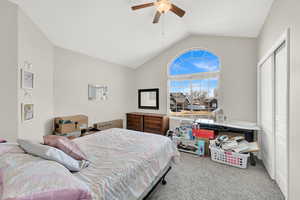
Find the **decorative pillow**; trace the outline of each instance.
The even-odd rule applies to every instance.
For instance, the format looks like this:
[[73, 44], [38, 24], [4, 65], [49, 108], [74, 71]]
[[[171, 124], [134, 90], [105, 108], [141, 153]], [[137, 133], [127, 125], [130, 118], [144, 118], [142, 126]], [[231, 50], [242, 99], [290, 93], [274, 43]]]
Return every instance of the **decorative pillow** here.
[[0, 138], [0, 143], [5, 143], [8, 142], [4, 139]]
[[57, 148], [61, 150], [70, 156], [77, 160], [88, 160], [87, 157], [81, 150], [77, 144], [65, 137], [52, 135], [47, 135], [49, 136], [44, 136], [44, 144]]
[[76, 172], [77, 172], [86, 167], [89, 165], [89, 161], [80, 161], [76, 160], [60, 150], [50, 146], [44, 145], [26, 140], [18, 139], [18, 142], [21, 147], [22, 148], [28, 153], [35, 156], [38, 156], [45, 159], [55, 161], [61, 164], [71, 171]]
[[65, 168], [56, 162], [44, 160], [31, 156], [27, 154], [23, 154], [22, 157], [12, 155], [15, 161], [19, 165], [11, 164], [11, 160], [7, 161], [3, 156], [0, 160], [1, 164], [7, 167], [2, 168], [3, 184], [1, 185], [3, 190], [2, 193], [2, 200], [73, 200], [92, 200], [90, 189], [86, 184], [77, 178]]
[[24, 153], [24, 152], [17, 143], [2, 143], [4, 144], [0, 144], [0, 156], [1, 156], [7, 153]]

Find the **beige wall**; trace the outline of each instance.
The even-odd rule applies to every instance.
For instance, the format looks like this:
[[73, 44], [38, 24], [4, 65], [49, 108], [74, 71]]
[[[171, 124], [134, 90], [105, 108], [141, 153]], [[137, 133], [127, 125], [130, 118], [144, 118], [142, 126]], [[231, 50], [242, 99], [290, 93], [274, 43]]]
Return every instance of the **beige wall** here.
[[[125, 113], [134, 110], [134, 70], [129, 68], [106, 62], [64, 49], [60, 48], [55, 48], [54, 92], [55, 108], [55, 116], [59, 116], [79, 114], [84, 114], [89, 116], [89, 121], [90, 125], [95, 122], [110, 120], [121, 118], [125, 119]], [[104, 101], [88, 101], [88, 84], [94, 84], [108, 86], [108, 100]]]
[[264, 26], [259, 37], [259, 58], [263, 57], [271, 47], [276, 40], [282, 35], [287, 28], [290, 28], [291, 32], [291, 53], [290, 57], [291, 61], [290, 76], [290, 134], [289, 139], [290, 143], [289, 148], [290, 160], [289, 158], [290, 165], [289, 169], [290, 173], [289, 177], [290, 191], [289, 200], [298, 200], [300, 195], [299, 185], [300, 187], [300, 173], [299, 168], [300, 164], [299, 147], [298, 141], [300, 132], [299, 127], [300, 105], [299, 107], [300, 97], [300, 28], [300, 16], [299, 12], [300, 6], [300, 1], [296, 0], [275, 0]]
[[[32, 97], [25, 95], [25, 91], [19, 87], [18, 93], [19, 109], [18, 119], [19, 123], [19, 138], [36, 139], [41, 140], [43, 135], [49, 134], [52, 130], [53, 106], [53, 80], [54, 58], [54, 48], [52, 44], [29, 18], [24, 13], [21, 9], [18, 9], [18, 56], [19, 68], [24, 68], [24, 62], [28, 62], [32, 63], [32, 70], [35, 74], [35, 87], [32, 93]], [[34, 107], [35, 115], [33, 120], [26, 122], [22, 122], [21, 117], [21, 103], [33, 103]], [[20, 83], [20, 69], [19, 71], [19, 81]]]
[[[175, 57], [177, 55], [188, 49], [198, 47], [196, 48], [205, 49], [219, 56], [222, 66], [220, 90], [221, 99], [220, 100], [221, 105], [229, 119], [240, 120], [256, 121], [256, 74], [257, 50], [256, 39], [210, 36], [190, 36], [175, 45], [159, 55], [136, 70], [136, 76], [137, 80], [136, 85], [136, 89], [153, 88], [160, 88], [160, 108], [159, 113], [167, 113], [167, 66]], [[137, 100], [136, 102], [136, 109], [137, 107]]]
[[[2, 127], [0, 137], [13, 141], [18, 137], [35, 140], [41, 140], [43, 135], [51, 133], [53, 129], [54, 107], [55, 106], [55, 116], [68, 115], [72, 115], [81, 113], [88, 115], [90, 119], [90, 123], [121, 118], [125, 119], [125, 113], [134, 110], [134, 105], [135, 99], [134, 94], [134, 70], [129, 68], [109, 63], [67, 50], [59, 48], [55, 48], [33, 22], [28, 18], [24, 12], [15, 5], [5, 0], [0, 2], [0, 25], [5, 28], [0, 31], [0, 53], [1, 59], [0, 66], [0, 91], [2, 95], [0, 102], [0, 122], [6, 125]], [[32, 70], [35, 74], [35, 87], [30, 96], [25, 95], [25, 91], [20, 86], [20, 69], [24, 67], [25, 62], [32, 63]], [[88, 84], [96, 84], [108, 86], [109, 92], [107, 101], [100, 101], [98, 102], [88, 101]], [[21, 103], [33, 103], [35, 107], [35, 117], [32, 121], [23, 122], [21, 118]]]
[[0, 137], [4, 138], [10, 141], [15, 141], [17, 137], [17, 63], [18, 59], [17, 46], [17, 6], [5, 0], [0, 0], [0, 24], [1, 28], [0, 35], [0, 92], [1, 96], [0, 101], [0, 116], [1, 128]]

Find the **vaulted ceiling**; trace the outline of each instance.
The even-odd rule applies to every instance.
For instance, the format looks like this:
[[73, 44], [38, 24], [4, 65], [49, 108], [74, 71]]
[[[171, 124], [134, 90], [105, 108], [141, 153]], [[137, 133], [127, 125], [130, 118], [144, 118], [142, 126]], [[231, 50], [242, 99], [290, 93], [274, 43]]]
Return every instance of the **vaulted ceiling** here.
[[182, 19], [169, 12], [161, 20], [159, 24], [152, 24], [152, 22], [155, 11], [154, 7], [142, 9], [134, 12], [129, 8], [134, 5], [149, 2], [145, 0], [32, 0], [10, 0], [17, 3], [33, 21], [46, 35], [54, 45], [75, 51], [121, 65], [136, 68], [157, 55], [165, 49], [191, 34], [220, 35], [224, 36], [245, 37], [257, 37], [272, 4], [274, 0], [172, 0], [175, 4], [184, 9], [187, 13]]

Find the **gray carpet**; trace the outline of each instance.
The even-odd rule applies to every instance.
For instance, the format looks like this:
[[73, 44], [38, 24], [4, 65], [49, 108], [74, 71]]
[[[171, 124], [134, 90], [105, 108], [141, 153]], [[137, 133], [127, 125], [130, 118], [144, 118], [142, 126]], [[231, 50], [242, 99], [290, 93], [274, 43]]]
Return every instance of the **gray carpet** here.
[[277, 185], [269, 177], [263, 165], [259, 163], [255, 168], [251, 166], [247, 169], [240, 169], [216, 163], [210, 160], [210, 158], [202, 158], [189, 154], [181, 153], [182, 157], [181, 163], [175, 166], [168, 175], [166, 179], [169, 183], [165, 186], [161, 185], [154, 191], [149, 200], [285, 200]]

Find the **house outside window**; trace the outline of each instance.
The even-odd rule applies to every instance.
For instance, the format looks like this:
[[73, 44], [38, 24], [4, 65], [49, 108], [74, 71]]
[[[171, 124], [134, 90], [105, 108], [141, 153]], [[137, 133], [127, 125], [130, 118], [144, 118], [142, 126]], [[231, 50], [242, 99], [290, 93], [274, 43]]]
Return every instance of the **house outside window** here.
[[182, 54], [174, 60], [172, 62], [169, 66], [168, 76], [169, 92], [169, 97], [168, 102], [170, 115], [198, 117], [209, 117], [213, 111], [218, 108], [219, 90], [220, 62], [219, 58], [209, 51], [197, 49], [192, 49]]

